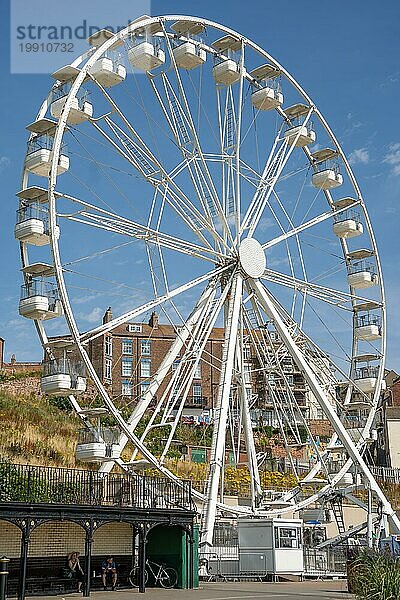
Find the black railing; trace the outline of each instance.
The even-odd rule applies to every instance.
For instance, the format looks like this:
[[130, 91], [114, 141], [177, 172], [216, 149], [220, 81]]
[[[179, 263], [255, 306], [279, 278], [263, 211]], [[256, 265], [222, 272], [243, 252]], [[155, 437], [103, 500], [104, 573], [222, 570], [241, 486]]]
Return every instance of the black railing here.
[[144, 508], [193, 509], [191, 482], [183, 480], [180, 485], [167, 479], [137, 475], [123, 474], [104, 474], [97, 471], [24, 465], [17, 465], [0, 460], [0, 503], [10, 502], [105, 506]]

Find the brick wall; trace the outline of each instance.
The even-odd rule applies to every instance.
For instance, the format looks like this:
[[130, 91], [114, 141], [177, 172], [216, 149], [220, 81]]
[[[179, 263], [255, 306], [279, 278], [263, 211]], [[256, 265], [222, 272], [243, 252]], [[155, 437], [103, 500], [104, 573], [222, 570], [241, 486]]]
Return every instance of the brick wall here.
[[14, 525], [5, 521], [0, 521], [0, 556], [5, 556], [8, 558], [19, 558], [21, 550], [21, 531]]
[[[39, 526], [32, 532], [29, 550], [29, 557], [65, 556], [72, 551], [79, 551], [83, 556], [85, 549], [85, 533], [82, 527], [72, 522], [64, 521], [60, 522], [49, 522]], [[129, 524], [116, 522], [103, 525], [95, 532], [92, 550], [93, 556], [105, 556], [109, 554], [122, 555], [130, 555], [132, 551], [132, 530]], [[20, 558], [21, 532], [17, 527], [10, 523], [0, 520], [0, 556], [6, 556], [10, 558]]]

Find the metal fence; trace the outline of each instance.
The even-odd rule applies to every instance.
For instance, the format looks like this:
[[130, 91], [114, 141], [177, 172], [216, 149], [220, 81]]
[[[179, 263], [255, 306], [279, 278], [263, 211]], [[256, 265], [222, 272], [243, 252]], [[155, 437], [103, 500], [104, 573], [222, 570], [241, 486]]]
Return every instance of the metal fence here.
[[400, 484], [400, 469], [396, 468], [387, 467], [379, 466], [369, 466], [375, 478], [382, 481], [396, 484]]
[[345, 576], [347, 571], [346, 565], [347, 563], [347, 550], [338, 548], [328, 548], [324, 549], [310, 548], [303, 548], [304, 566], [304, 575], [312, 577], [324, 577]]
[[183, 481], [179, 485], [167, 479], [125, 474], [104, 474], [97, 471], [23, 465], [16, 465], [8, 462], [0, 461], [0, 503], [11, 502], [89, 505], [94, 506], [108, 506], [149, 508], [193, 509], [193, 501], [190, 481]]
[[[267, 552], [240, 552], [239, 547], [213, 547], [209, 552], [199, 554], [199, 575], [203, 580], [234, 579], [264, 579], [275, 574], [272, 571], [272, 563], [268, 561]], [[303, 548], [304, 568], [303, 576], [308, 577], [345, 577], [347, 560], [346, 549], [336, 548], [317, 549], [313, 548]]]

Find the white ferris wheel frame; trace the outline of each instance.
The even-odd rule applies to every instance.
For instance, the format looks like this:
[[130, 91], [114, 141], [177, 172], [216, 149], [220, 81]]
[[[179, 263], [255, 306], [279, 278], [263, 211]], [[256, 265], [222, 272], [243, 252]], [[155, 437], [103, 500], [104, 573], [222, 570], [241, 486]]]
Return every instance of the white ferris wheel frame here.
[[[180, 15], [147, 18], [131, 24], [96, 48], [77, 58], [71, 65], [76, 67], [86, 60], [73, 82], [56, 128], [51, 157], [52, 164], [49, 178], [48, 195], [50, 234], [50, 244], [58, 289], [68, 327], [85, 364], [86, 368], [104, 403], [120, 428], [122, 445], [131, 440], [138, 451], [167, 477], [179, 484], [181, 480], [161, 464], [134, 433], [135, 427], [146, 409], [146, 401], [127, 423], [114, 405], [93, 366], [86, 350], [86, 344], [114, 327], [155, 307], [164, 301], [202, 282], [210, 281], [229, 267], [220, 267], [156, 299], [82, 335], [77, 327], [65, 282], [57, 237], [54, 233], [57, 225], [56, 200], [57, 165], [70, 108], [79, 89], [89, 75], [89, 69], [116, 41], [122, 40], [139, 28], [144, 28], [152, 24], [174, 21], [193, 21], [233, 36], [241, 41], [241, 86], [246, 76], [244, 69], [244, 47], [249, 47], [274, 65], [308, 103], [309, 109], [306, 120], [314, 113], [333, 142], [344, 165], [363, 212], [374, 255], [379, 280], [382, 324], [381, 360], [371, 409], [359, 445], [354, 443], [333, 408], [312, 370], [294, 342], [283, 316], [276, 306], [273, 298], [258, 280], [245, 279], [237, 272], [232, 285], [235, 293], [231, 296], [233, 330], [232, 341], [228, 346], [226, 360], [223, 367], [228, 375], [220, 395], [220, 405], [224, 415], [216, 435], [215, 451], [211, 461], [211, 473], [207, 494], [194, 491], [195, 497], [206, 504], [203, 522], [203, 543], [211, 544], [213, 527], [218, 508], [230, 514], [260, 514], [274, 516], [304, 508], [334, 488], [353, 463], [357, 465], [367, 486], [382, 504], [382, 511], [391, 521], [395, 529], [400, 530], [400, 521], [362, 457], [362, 441], [368, 437], [377, 409], [384, 372], [384, 362], [386, 347], [386, 329], [385, 298], [381, 265], [372, 226], [358, 185], [348, 161], [328, 123], [302, 87], [277, 61], [258, 45], [231, 29], [207, 19]], [[330, 483], [308, 498], [289, 507], [263, 511], [244, 507], [232, 507], [218, 501], [218, 488], [224, 448], [224, 423], [227, 419], [230, 385], [229, 373], [232, 374], [239, 319], [239, 307], [243, 289], [256, 298], [258, 303], [273, 321], [292, 358], [303, 373], [309, 387], [335, 430], [334, 439], [340, 438], [349, 456], [345, 465]], [[147, 239], [157, 235], [157, 243], [187, 254], [214, 257], [222, 254], [210, 246], [182, 243], [170, 236], [163, 237], [157, 232], [127, 220], [116, 222], [114, 215], [103, 212], [103, 226], [113, 232], [126, 225], [134, 238], [145, 234]], [[171, 365], [201, 310], [201, 302], [213, 293], [211, 284], [204, 292], [173, 349], [166, 358], [154, 378], [154, 386], [158, 385]], [[265, 249], [331, 217], [332, 210], [264, 244]], [[337, 291], [307, 283], [309, 291], [329, 301]], [[248, 236], [254, 231], [261, 209], [254, 204], [253, 211], [246, 214], [245, 225], [252, 216]], [[35, 322], [43, 347], [48, 348], [48, 339], [42, 321]], [[22, 267], [29, 265], [27, 244], [21, 242]], [[252, 468], [253, 455], [248, 462], [254, 485], [260, 487], [256, 475], [257, 468]], [[37, 120], [45, 116], [50, 102], [48, 98], [38, 111]], [[306, 477], [311, 481], [321, 466], [319, 462]], [[251, 423], [244, 423], [249, 444], [252, 437]], [[78, 401], [71, 395], [70, 400], [76, 411], [80, 413]], [[25, 169], [22, 179], [22, 188], [26, 187], [28, 174]], [[104, 472], [111, 470], [113, 462], [102, 466]], [[356, 303], [354, 290], [350, 290], [352, 305]], [[224, 238], [218, 234], [216, 241], [223, 246]], [[341, 240], [342, 248], [346, 254], [346, 240]], [[353, 324], [353, 355], [356, 344]], [[112, 99], [103, 88], [103, 92], [111, 104]], [[150, 397], [153, 389], [151, 384], [146, 398]], [[305, 155], [310, 159], [309, 149], [304, 148]], [[239, 164], [235, 175], [240, 178]], [[204, 44], [208, 52], [216, 52]], [[285, 164], [277, 172], [277, 180]], [[239, 245], [240, 233], [234, 243]], [[289, 491], [285, 498], [294, 497]], [[163, 30], [168, 44], [168, 34]], [[236, 209], [241, 199], [237, 198]], [[239, 151], [235, 158], [239, 162]], [[241, 191], [238, 184], [237, 195]], [[329, 192], [324, 193], [329, 199]]]

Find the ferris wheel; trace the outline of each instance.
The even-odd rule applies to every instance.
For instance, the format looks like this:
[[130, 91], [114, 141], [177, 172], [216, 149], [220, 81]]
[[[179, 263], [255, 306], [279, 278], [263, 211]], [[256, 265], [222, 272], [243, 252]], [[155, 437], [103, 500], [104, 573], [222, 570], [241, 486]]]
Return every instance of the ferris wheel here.
[[[317, 106], [294, 78], [261, 47], [233, 30], [202, 18], [183, 16], [142, 17], [117, 34], [104, 30], [89, 38], [89, 51], [53, 74], [54, 83], [29, 131], [15, 235], [20, 242], [24, 278], [19, 313], [34, 320], [47, 356], [41, 387], [45, 393], [67, 395], [89, 432], [97, 435], [92, 452], [106, 442], [94, 421], [103, 414], [114, 420], [119, 439], [99, 468], [106, 473], [116, 464], [130, 470], [144, 460], [176, 483], [181, 480], [168, 468], [167, 458], [199, 365], [211, 364], [218, 373], [213, 411], [210, 463], [205, 487], [194, 492], [203, 505], [201, 543], [210, 544], [217, 514], [280, 515], [320, 503], [338, 492], [367, 509], [352, 493], [362, 481], [395, 529], [400, 531], [400, 523], [363, 458], [375, 435], [374, 422], [383, 384], [385, 352], [385, 300], [380, 262], [372, 228], [358, 184], [339, 143]], [[175, 340], [141, 389], [135, 387], [129, 417], [105, 381], [92, 349], [117, 327], [139, 319], [156, 308], [175, 329]], [[254, 414], [263, 419], [267, 413], [296, 481], [292, 489], [266, 497], [260, 473], [266, 455], [259, 448]], [[252, 487], [249, 507], [226, 506], [221, 487], [227, 445], [237, 463], [244, 448]], [[327, 445], [321, 444], [310, 422], [314, 419], [328, 420], [333, 432]], [[208, 343], [214, 327], [223, 327], [222, 356], [212, 357]], [[93, 327], [99, 309], [85, 314], [85, 306], [113, 306], [115, 316]], [[152, 434], [161, 427], [166, 433], [161, 453], [151, 449]], [[101, 405], [85, 400], [86, 376], [94, 383]], [[128, 461], [120, 456], [128, 444], [135, 449]], [[307, 468], [299, 456], [312, 458]]]

